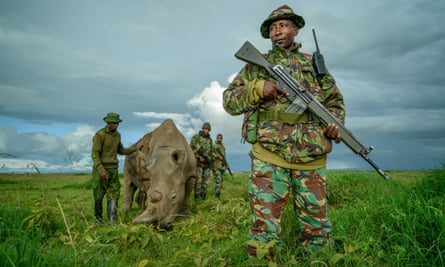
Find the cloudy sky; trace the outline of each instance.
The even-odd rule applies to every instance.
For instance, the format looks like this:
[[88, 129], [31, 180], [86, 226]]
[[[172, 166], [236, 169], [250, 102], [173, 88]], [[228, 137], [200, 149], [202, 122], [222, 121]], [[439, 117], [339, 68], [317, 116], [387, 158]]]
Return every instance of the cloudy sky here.
[[[221, 0], [173, 0], [169, 1], [147, 0], [80, 0], [72, 1], [50, 0], [29, 1], [21, 0], [0, 0], [0, 172], [34, 172], [34, 166], [43, 172], [89, 171], [91, 167], [90, 152], [92, 135], [105, 124], [102, 119], [109, 110], [120, 113], [124, 121], [119, 127], [125, 147], [132, 144], [167, 118], [172, 118], [188, 140], [198, 132], [204, 121], [212, 122], [212, 137], [223, 132], [229, 162], [234, 171], [249, 170], [248, 152], [251, 145], [240, 143], [241, 117], [227, 115], [222, 108], [222, 92], [232, 77], [245, 64], [232, 56], [247, 39], [264, 52], [270, 47], [270, 40], [260, 38], [259, 26], [271, 11], [285, 2], [262, 0], [225, 1]], [[370, 157], [385, 170], [442, 168], [445, 161], [445, 74], [445, 1], [441, 0], [357, 0], [291, 1], [287, 3], [307, 21], [297, 38], [302, 43], [304, 52], [312, 53], [315, 49], [311, 29], [315, 28], [322, 53], [344, 96], [347, 109], [346, 125], [365, 146], [375, 145]], [[367, 164], [343, 145], [338, 144], [329, 158], [328, 169], [371, 169]]]

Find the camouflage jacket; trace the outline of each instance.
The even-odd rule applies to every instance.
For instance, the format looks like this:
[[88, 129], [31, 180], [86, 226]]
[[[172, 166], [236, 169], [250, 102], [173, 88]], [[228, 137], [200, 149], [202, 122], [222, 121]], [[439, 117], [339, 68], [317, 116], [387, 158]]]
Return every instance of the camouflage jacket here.
[[[205, 136], [203, 132], [201, 130], [200, 133], [193, 136], [190, 142], [190, 145], [195, 155], [195, 157], [197, 161], [197, 165], [200, 166], [204, 165], [210, 167], [212, 163], [213, 159], [213, 153], [212, 144], [213, 142], [210, 136], [210, 135]], [[205, 164], [200, 162], [200, 157], [202, 157], [206, 160]]]
[[124, 155], [133, 153], [137, 149], [133, 148], [124, 148], [121, 142], [121, 136], [118, 131], [110, 132], [107, 127], [105, 127], [97, 131], [93, 138], [92, 151], [92, 158], [94, 165], [93, 167], [97, 169], [101, 173], [105, 171], [105, 168], [118, 168], [118, 162], [117, 154], [124, 154]]
[[213, 145], [214, 155], [214, 168], [217, 170], [225, 170], [227, 166], [225, 165], [224, 160], [221, 160], [220, 157], [221, 157], [225, 158], [226, 156], [225, 148], [223, 144], [221, 142], [215, 141]]
[[[285, 122], [279, 119], [265, 119], [259, 116], [256, 127], [256, 141], [262, 148], [275, 154], [291, 164], [307, 163], [326, 156], [332, 149], [331, 142], [324, 136], [322, 125], [307, 109], [301, 117], [293, 122]], [[321, 103], [337, 118], [344, 124], [345, 111], [342, 94], [337, 87], [334, 79], [329, 73], [321, 78], [316, 78], [311, 55], [302, 53], [298, 51], [300, 44], [294, 43], [293, 47], [287, 51], [282, 49], [278, 46], [273, 46], [266, 56], [269, 62], [280, 64], [289, 70], [294, 77], [313, 94], [316, 99]], [[283, 96], [278, 99], [263, 101], [260, 97], [257, 102], [251, 100], [252, 88], [264, 86], [264, 80], [276, 82], [265, 70], [251, 64], [247, 64], [234, 79], [223, 93], [223, 104], [225, 111], [232, 115], [237, 115], [258, 110], [258, 114], [270, 113], [283, 113], [290, 104], [289, 100]], [[283, 115], [291, 115], [287, 113]]]

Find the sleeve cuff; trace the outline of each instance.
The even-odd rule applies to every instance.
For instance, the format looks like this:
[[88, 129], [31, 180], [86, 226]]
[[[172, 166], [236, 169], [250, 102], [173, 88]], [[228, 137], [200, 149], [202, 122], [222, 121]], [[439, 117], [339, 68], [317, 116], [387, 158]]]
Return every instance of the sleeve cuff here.
[[250, 82], [247, 89], [248, 99], [247, 99], [249, 104], [252, 105], [257, 105], [263, 97], [263, 92], [265, 80], [261, 80], [255, 79], [251, 82]]

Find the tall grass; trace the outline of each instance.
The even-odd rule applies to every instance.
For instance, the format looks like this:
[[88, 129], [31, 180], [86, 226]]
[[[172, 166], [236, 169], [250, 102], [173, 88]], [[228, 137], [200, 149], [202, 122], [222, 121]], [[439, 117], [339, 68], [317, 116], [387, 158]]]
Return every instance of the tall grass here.
[[390, 172], [391, 180], [382, 180], [376, 173], [361, 171], [331, 171], [328, 175], [328, 188], [329, 214], [334, 226], [329, 247], [309, 255], [300, 253], [298, 245], [298, 228], [291, 206], [287, 207], [283, 220], [283, 250], [277, 255], [276, 262], [271, 262], [249, 259], [246, 254], [245, 245], [251, 223], [251, 218], [247, 195], [247, 185], [248, 173], [236, 173], [234, 180], [227, 176], [224, 185], [221, 202], [212, 196], [212, 185], [206, 201], [191, 200], [192, 217], [188, 218], [178, 218], [171, 231], [165, 231], [154, 226], [134, 225], [130, 221], [141, 212], [135, 209], [126, 215], [119, 214], [120, 224], [116, 226], [105, 225], [100, 227], [94, 226], [92, 193], [89, 174], [46, 174], [0, 175], [0, 200], [0, 266], [210, 266], [426, 266], [445, 266], [445, 200], [445, 170], [430, 171]]

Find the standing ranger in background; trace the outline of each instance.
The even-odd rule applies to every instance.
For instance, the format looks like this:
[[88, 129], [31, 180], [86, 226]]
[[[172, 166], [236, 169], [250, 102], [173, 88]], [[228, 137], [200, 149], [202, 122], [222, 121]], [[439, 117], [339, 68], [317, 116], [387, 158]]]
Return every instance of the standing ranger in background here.
[[216, 138], [215, 142], [213, 146], [214, 152], [214, 160], [213, 169], [215, 188], [214, 186], [215, 195], [218, 200], [220, 199], [221, 191], [223, 184], [224, 178], [224, 174], [226, 170], [230, 166], [226, 166], [226, 155], [225, 148], [222, 142], [223, 138], [222, 134], [219, 133]]
[[205, 122], [202, 127], [202, 130], [197, 134], [193, 136], [190, 142], [190, 145], [195, 154], [196, 159], [197, 163], [197, 176], [194, 191], [195, 191], [194, 195], [195, 199], [200, 198], [204, 200], [206, 197], [209, 180], [211, 174], [213, 161], [213, 153], [212, 144], [213, 142], [210, 135], [211, 127], [210, 122]]
[[104, 197], [106, 196], [107, 202], [107, 214], [109, 222], [113, 224], [117, 224], [117, 207], [120, 194], [120, 184], [118, 172], [118, 162], [117, 154], [121, 154], [125, 155], [130, 154], [136, 151], [136, 149], [124, 148], [121, 142], [121, 136], [117, 129], [121, 121], [119, 114], [111, 112], [102, 119], [106, 122], [106, 126], [98, 131], [93, 137], [92, 154], [92, 159], [94, 164], [92, 172], [94, 201], [94, 211], [96, 224], [102, 224], [102, 214], [103, 210], [102, 203]]
[[[282, 216], [291, 193], [293, 197], [293, 205], [298, 221], [301, 225], [301, 232], [299, 238], [301, 248], [305, 250], [315, 250], [327, 244], [332, 225], [327, 215], [326, 184], [326, 169], [327, 155], [332, 149], [332, 141], [341, 142], [337, 124], [330, 124], [325, 127], [319, 121], [305, 106], [301, 106], [299, 114], [285, 112], [291, 103], [287, 97], [287, 91], [278, 85], [266, 70], [248, 63], [233, 80], [223, 94], [223, 106], [230, 115], [244, 114], [243, 136], [252, 146], [251, 153], [251, 174], [248, 187], [251, 208], [253, 215], [253, 223], [247, 244], [247, 250], [250, 257], [263, 257], [271, 260], [282, 245], [280, 237]], [[271, 39], [272, 48], [265, 57], [273, 64], [279, 64], [286, 68], [292, 76], [307, 88], [317, 100], [337, 118], [340, 122], [344, 123], [345, 111], [342, 95], [336, 85], [334, 79], [328, 71], [323, 75], [318, 75], [312, 62], [312, 56], [299, 51], [301, 45], [293, 40], [304, 26], [306, 21], [289, 7], [284, 5], [273, 11], [261, 25], [260, 30], [262, 37]]]

